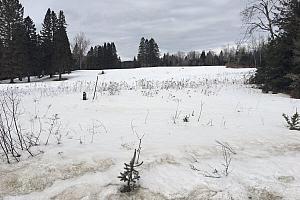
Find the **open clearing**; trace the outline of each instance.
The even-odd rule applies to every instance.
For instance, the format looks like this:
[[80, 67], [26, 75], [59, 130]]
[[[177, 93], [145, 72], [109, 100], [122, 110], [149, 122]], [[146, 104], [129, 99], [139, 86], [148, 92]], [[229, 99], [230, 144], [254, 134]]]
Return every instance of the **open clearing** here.
[[[62, 82], [50, 81], [0, 85], [2, 95], [7, 89], [15, 91], [22, 99], [21, 105], [22, 113], [20, 117], [23, 130], [35, 132], [42, 130], [41, 145], [33, 149], [37, 156], [33, 158], [24, 155], [20, 163], [8, 165], [1, 161], [0, 168], [0, 199], [29, 200], [46, 200], [133, 199], [188, 199], [237, 200], [241, 199], [266, 200], [288, 199], [293, 200], [300, 199], [300, 133], [287, 129], [282, 113], [291, 114], [300, 109], [300, 101], [281, 94], [265, 94], [249, 85], [243, 83], [254, 73], [254, 69], [228, 69], [224, 67], [178, 67], [162, 68], [155, 68], [120, 70], [107, 70], [104, 75], [100, 75], [95, 100], [92, 99], [96, 78], [100, 71], [78, 71], [65, 76], [69, 80]], [[140, 168], [140, 189], [130, 196], [119, 193], [119, 189], [122, 185], [117, 177], [122, 170], [124, 162], [129, 162], [139, 143], [138, 137], [143, 137], [141, 155], [141, 160], [145, 162]], [[217, 179], [204, 177], [202, 173], [210, 173], [215, 169], [222, 169], [222, 150], [216, 141], [230, 144], [236, 153], [233, 157], [229, 170], [229, 175]], [[56, 117], [56, 134], [51, 135], [49, 145], [44, 145], [48, 135], [51, 118]], [[87, 92], [88, 100], [82, 101], [82, 92]], [[191, 170], [191, 165], [202, 171]], [[187, 116], [188, 122], [182, 121]]]

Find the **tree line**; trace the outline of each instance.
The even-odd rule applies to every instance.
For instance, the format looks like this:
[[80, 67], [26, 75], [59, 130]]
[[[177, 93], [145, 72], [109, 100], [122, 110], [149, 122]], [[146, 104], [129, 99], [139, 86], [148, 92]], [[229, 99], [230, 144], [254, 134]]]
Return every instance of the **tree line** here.
[[290, 94], [293, 97], [300, 98], [300, 2], [297, 0], [282, 0], [278, 1], [272, 0], [260, 0], [256, 2], [252, 2], [244, 11], [243, 14], [246, 26], [248, 24], [248, 33], [251, 34], [258, 30], [267, 32], [269, 36], [268, 40], [265, 45], [261, 48], [263, 64], [257, 66], [257, 72], [252, 82], [260, 85], [264, 92], [268, 92], [271, 91], [275, 93], [281, 92]]
[[[115, 45], [114, 42], [110, 42], [112, 43], [104, 43], [102, 46], [100, 45], [93, 47], [88, 51], [86, 58], [86, 64], [85, 68], [88, 69], [109, 69], [120, 68], [121, 66], [121, 60], [117, 53], [117, 50]], [[74, 51], [76, 47], [77, 46], [75, 46]]]
[[62, 74], [71, 71], [73, 62], [71, 50], [66, 28], [67, 27], [65, 16], [63, 11], [59, 11], [58, 17], [55, 12], [48, 9], [45, 16], [41, 32], [37, 33], [35, 25], [32, 19], [28, 16], [24, 19], [24, 8], [18, 0], [0, 0], [0, 79], [9, 79], [12, 84], [15, 78], [22, 80], [23, 77], [27, 77], [28, 82], [30, 82], [30, 76], [43, 76], [48, 75], [51, 77], [58, 73], [60, 81], [62, 78]]
[[162, 66], [212, 66], [223, 65], [225, 64], [225, 60], [223, 51], [221, 51], [219, 55], [212, 51], [208, 51], [207, 53], [204, 51], [200, 52], [196, 51], [192, 51], [188, 53], [187, 54], [183, 52], [179, 52], [176, 54], [171, 54], [171, 55], [168, 53], [163, 55], [163, 56], [160, 60]]

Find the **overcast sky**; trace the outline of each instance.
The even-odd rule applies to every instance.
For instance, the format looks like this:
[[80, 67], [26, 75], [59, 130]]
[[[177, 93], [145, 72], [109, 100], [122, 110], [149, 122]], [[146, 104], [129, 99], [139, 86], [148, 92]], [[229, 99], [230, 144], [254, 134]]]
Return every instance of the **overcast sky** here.
[[91, 41], [93, 46], [107, 42], [115, 42], [119, 54], [123, 60], [131, 59], [136, 55], [141, 36], [148, 38], [153, 37], [159, 45], [162, 52], [169, 52], [174, 53], [178, 51], [207, 50], [221, 48], [228, 44], [233, 44], [241, 38], [241, 23], [239, 14], [244, 5], [244, 0], [20, 0], [25, 8], [25, 15], [31, 15], [39, 31], [47, 8], [57, 11], [64, 10], [68, 26], [68, 32], [71, 43], [74, 36], [80, 32], [84, 32]]

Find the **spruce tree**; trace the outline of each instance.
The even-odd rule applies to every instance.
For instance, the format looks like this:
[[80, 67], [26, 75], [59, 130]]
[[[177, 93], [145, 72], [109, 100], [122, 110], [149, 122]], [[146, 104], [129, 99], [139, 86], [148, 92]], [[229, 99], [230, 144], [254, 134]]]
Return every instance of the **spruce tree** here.
[[69, 40], [67, 35], [66, 28], [65, 17], [63, 11], [60, 11], [59, 15], [58, 24], [59, 25], [57, 30], [54, 34], [54, 38], [53, 40], [54, 46], [53, 63], [55, 67], [55, 71], [57, 71], [59, 75], [59, 80], [62, 80], [62, 74], [66, 72], [70, 72], [72, 63], [72, 55], [71, 53]]
[[94, 49], [95, 48], [91, 47], [87, 54], [86, 63], [87, 67], [86, 65], [87, 69], [92, 69], [92, 68], [94, 65]]
[[13, 40], [12, 38], [14, 48], [13, 55], [14, 60], [13, 61], [14, 70], [17, 70], [13, 73], [20, 79], [18, 80], [22, 80], [22, 77], [27, 75], [28, 70], [29, 72], [30, 64], [30, 54], [28, 50], [28, 45], [27, 41], [25, 25], [23, 24], [19, 24], [21, 25], [16, 26], [16, 30], [13, 34]]
[[75, 67], [75, 69], [80, 69], [80, 50], [78, 45], [77, 42], [74, 46], [72, 53]]
[[111, 51], [112, 67], [114, 68], [118, 68], [119, 66], [119, 58], [117, 54], [116, 46], [115, 45], [113, 41], [111, 44], [111, 48], [110, 52]]
[[292, 78], [293, 82], [291, 85], [291, 95], [296, 98], [300, 98], [300, 3], [298, 2], [296, 3], [298, 3], [295, 10], [296, 11], [295, 18], [295, 23], [299, 26], [295, 27], [297, 28], [297, 32], [295, 35], [294, 41], [293, 58], [293, 67], [292, 72], [293, 74], [291, 78]]
[[[23, 39], [21, 35], [25, 32], [18, 33], [18, 31], [22, 31], [22, 27], [24, 22], [23, 19], [24, 8], [18, 0], [0, 0], [0, 38], [3, 42], [3, 52], [2, 72], [5, 77], [10, 78], [12, 84], [14, 78], [21, 76], [22, 72], [22, 63], [20, 63], [21, 57], [21, 51], [22, 45], [18, 45], [18, 41], [23, 43]], [[14, 56], [18, 56], [17, 58]]]
[[93, 69], [104, 69], [105, 65], [105, 60], [104, 58], [106, 54], [106, 52], [105, 47], [106, 49], [106, 44], [102, 46], [97, 46], [94, 48], [93, 61]]
[[224, 54], [222, 50], [219, 55], [219, 65], [223, 66], [224, 64], [225, 66], [224, 58]]
[[151, 52], [149, 45], [149, 41], [147, 38], [145, 41], [145, 47], [144, 62], [144, 67], [149, 67], [150, 65], [149, 66], [150, 62], [150, 50]]
[[51, 25], [52, 39], [53, 41], [55, 33], [57, 32], [60, 26], [59, 22], [59, 18], [58, 20], [56, 13], [53, 11], [51, 11]]
[[42, 25], [41, 36], [41, 65], [42, 63], [44, 73], [49, 74], [51, 78], [52, 77], [54, 73], [54, 68], [52, 63], [53, 51], [53, 35], [52, 16], [51, 11], [52, 10], [48, 9], [45, 16], [44, 21]]
[[159, 48], [157, 44], [153, 38], [151, 38], [148, 43], [147, 48], [148, 48], [147, 52], [149, 52], [147, 56], [148, 58], [148, 66], [155, 67], [153, 66], [157, 66], [159, 65], [159, 61], [160, 55]]
[[200, 58], [200, 65], [204, 66], [205, 64], [206, 66], [206, 55], [205, 51], [202, 51]]
[[26, 48], [28, 59], [29, 61], [25, 67], [26, 67], [26, 74], [28, 78], [28, 82], [30, 82], [30, 76], [34, 75], [38, 76], [40, 74], [39, 65], [39, 60], [38, 41], [38, 37], [36, 31], [35, 25], [30, 17], [28, 17], [30, 16], [26, 17], [24, 21], [25, 27], [25, 36]]
[[144, 37], [142, 37], [140, 42], [138, 54], [137, 56], [137, 60], [140, 66], [143, 67], [145, 66], [146, 60], [146, 41]]

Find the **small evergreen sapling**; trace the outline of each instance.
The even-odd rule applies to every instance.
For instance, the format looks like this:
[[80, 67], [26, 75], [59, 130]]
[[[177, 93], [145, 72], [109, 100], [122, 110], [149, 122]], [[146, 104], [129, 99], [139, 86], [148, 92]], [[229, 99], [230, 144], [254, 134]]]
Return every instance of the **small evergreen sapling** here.
[[289, 115], [283, 114], [283, 116], [287, 123], [290, 130], [296, 130], [300, 131], [300, 117], [298, 112], [297, 111], [296, 109], [296, 113], [291, 117], [287, 116]]
[[125, 166], [124, 169], [126, 170], [118, 176], [121, 182], [125, 182], [128, 184], [122, 188], [121, 191], [123, 193], [131, 192], [135, 190], [137, 186], [136, 187], [136, 182], [140, 179], [139, 172], [135, 169], [143, 164], [143, 162], [139, 163], [140, 164], [135, 164], [136, 162], [136, 154], [137, 152], [135, 148], [133, 159], [132, 157], [132, 159], [129, 164], [125, 163], [124, 162]]

